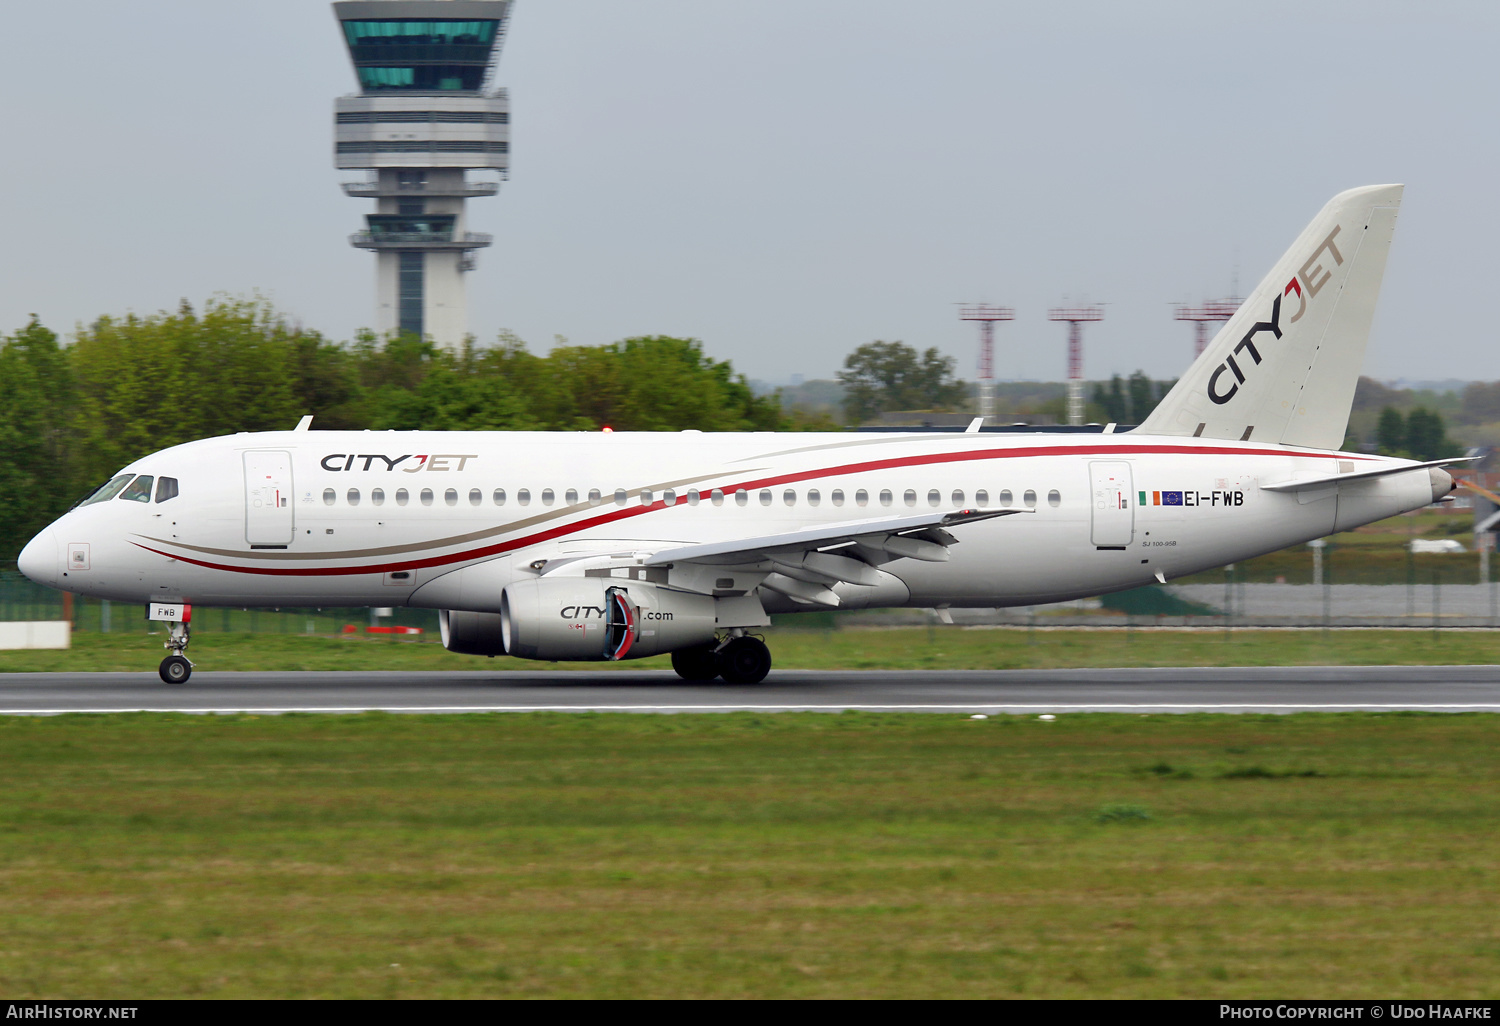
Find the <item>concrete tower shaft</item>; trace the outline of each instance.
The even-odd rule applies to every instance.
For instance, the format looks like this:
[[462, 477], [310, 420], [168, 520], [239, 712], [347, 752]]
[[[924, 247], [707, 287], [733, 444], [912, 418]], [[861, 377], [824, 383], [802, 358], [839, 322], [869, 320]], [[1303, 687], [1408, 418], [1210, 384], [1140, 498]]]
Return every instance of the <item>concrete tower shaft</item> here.
[[469, 180], [468, 171], [495, 171], [503, 181], [509, 170], [509, 101], [505, 91], [490, 88], [514, 0], [343, 0], [332, 4], [361, 90], [335, 103], [335, 166], [370, 171], [369, 179], [343, 184], [347, 196], [374, 199], [377, 208], [350, 243], [377, 253], [376, 330], [425, 335], [446, 346], [458, 346], [468, 332], [465, 274], [474, 267], [473, 251], [491, 245], [491, 236], [467, 230], [466, 200], [498, 194], [499, 182]]

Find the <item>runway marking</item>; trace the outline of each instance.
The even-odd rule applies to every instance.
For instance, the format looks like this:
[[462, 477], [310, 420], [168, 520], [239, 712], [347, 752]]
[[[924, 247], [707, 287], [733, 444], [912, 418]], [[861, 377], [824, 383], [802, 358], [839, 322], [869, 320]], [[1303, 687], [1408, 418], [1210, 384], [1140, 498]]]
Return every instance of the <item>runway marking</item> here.
[[164, 707], [33, 709], [0, 709], [1, 715], [121, 714], [126, 713], [238, 714], [337, 713], [387, 712], [392, 713], [536, 712], [721, 712], [744, 711], [779, 712], [804, 711], [1067, 711], [1266, 710], [1425, 711], [1450, 710], [1500, 712], [1500, 703], [1228, 703], [1045, 703], [831, 704], [692, 705], [686, 704], [618, 705], [443, 706], [239, 707], [172, 708]]

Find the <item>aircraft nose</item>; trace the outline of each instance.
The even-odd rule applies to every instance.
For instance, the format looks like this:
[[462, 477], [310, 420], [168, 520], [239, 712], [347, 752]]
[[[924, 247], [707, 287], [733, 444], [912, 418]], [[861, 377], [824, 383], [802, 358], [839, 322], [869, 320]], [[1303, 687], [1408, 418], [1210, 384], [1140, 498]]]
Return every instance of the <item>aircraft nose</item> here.
[[48, 527], [36, 535], [23, 549], [18, 558], [18, 568], [28, 578], [37, 583], [55, 586], [59, 576], [60, 566], [60, 547], [52, 528]]

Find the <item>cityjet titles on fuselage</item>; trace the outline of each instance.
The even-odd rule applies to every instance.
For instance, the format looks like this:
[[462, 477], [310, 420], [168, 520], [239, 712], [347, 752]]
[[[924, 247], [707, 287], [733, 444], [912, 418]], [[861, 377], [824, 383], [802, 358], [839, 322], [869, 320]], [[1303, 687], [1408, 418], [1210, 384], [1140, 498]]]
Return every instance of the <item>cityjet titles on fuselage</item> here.
[[[441, 472], [453, 470], [463, 471], [468, 460], [478, 459], [477, 454], [442, 454], [420, 455], [407, 454], [395, 457], [379, 454], [328, 454], [319, 461], [322, 469], [333, 472], [381, 470], [387, 472], [396, 471], [399, 465], [408, 460], [416, 460], [414, 464], [400, 468], [401, 473], [414, 473], [425, 471]], [[356, 467], [356, 461], [362, 461], [360, 466]]]

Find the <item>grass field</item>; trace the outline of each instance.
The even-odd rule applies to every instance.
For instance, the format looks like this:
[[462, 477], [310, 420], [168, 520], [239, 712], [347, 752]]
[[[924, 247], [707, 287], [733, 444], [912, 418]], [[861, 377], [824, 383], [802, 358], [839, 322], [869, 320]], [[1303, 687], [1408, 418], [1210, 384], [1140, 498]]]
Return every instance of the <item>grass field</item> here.
[[1484, 998], [1500, 996], [1500, 747], [1500, 718], [1479, 715], [1063, 716], [1056, 720], [893, 715], [196, 717], [146, 715], [0, 719], [0, 989], [8, 998], [226, 996], [978, 997], [989, 996], [1398, 997]]
[[[1500, 662], [1500, 635], [1486, 630], [1339, 630], [1188, 629], [1122, 631], [993, 629], [934, 626], [811, 631], [774, 629], [767, 634], [778, 669], [988, 669], [1039, 667], [1490, 664]], [[615, 663], [550, 664], [505, 658], [487, 659], [449, 654], [437, 643], [375, 637], [200, 633], [195, 635], [189, 653], [201, 670], [410, 670], [555, 670], [589, 673], [669, 667], [666, 657]], [[139, 633], [76, 634], [72, 650], [0, 652], [0, 671], [152, 671], [162, 657], [161, 637]]]

